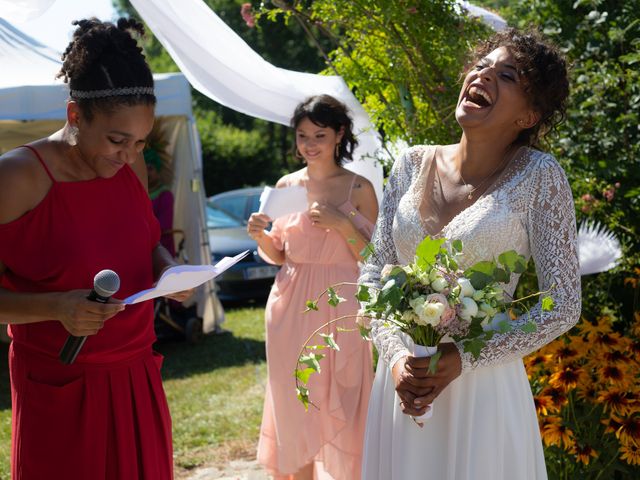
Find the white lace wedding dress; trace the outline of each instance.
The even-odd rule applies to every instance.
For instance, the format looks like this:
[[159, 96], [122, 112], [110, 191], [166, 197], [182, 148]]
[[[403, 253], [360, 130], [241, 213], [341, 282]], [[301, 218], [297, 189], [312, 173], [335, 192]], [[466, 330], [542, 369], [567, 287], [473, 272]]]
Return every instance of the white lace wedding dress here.
[[[538, 480], [547, 478], [542, 447], [533, 399], [522, 358], [572, 327], [578, 320], [581, 308], [574, 207], [571, 192], [563, 170], [552, 156], [530, 149], [522, 148], [491, 187], [470, 206], [455, 217], [438, 232], [430, 232], [419, 211], [426, 187], [433, 188], [432, 160], [434, 147], [418, 146], [409, 149], [395, 163], [389, 180], [373, 240], [375, 253], [364, 267], [360, 282], [379, 285], [380, 270], [386, 264], [411, 262], [417, 245], [426, 235], [463, 240], [464, 246], [463, 267], [512, 249], [535, 260], [541, 291], [556, 285], [552, 291], [556, 306], [552, 312], [543, 312], [538, 304], [530, 313], [538, 328], [533, 334], [517, 330], [494, 336], [477, 360], [461, 350], [462, 374], [443, 391], [433, 404], [433, 415], [421, 429], [401, 411], [390, 368], [402, 356], [410, 354], [410, 340], [382, 325], [383, 321], [372, 321], [372, 336], [380, 357], [369, 405], [363, 466], [363, 480]], [[514, 277], [505, 290], [512, 294], [518, 280]]]

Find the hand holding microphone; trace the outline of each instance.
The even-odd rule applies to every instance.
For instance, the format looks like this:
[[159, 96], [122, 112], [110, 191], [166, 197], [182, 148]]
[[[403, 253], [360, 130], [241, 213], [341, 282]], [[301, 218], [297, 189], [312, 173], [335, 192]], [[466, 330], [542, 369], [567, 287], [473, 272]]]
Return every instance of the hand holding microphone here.
[[94, 277], [94, 287], [92, 291], [78, 290], [62, 293], [61, 298], [62, 312], [59, 320], [70, 334], [60, 353], [60, 360], [67, 365], [73, 363], [88, 336], [96, 334], [103, 326], [104, 322], [124, 309], [124, 305], [117, 303], [108, 303], [111, 296], [117, 292], [120, 286], [119, 276], [111, 270], [103, 270]]

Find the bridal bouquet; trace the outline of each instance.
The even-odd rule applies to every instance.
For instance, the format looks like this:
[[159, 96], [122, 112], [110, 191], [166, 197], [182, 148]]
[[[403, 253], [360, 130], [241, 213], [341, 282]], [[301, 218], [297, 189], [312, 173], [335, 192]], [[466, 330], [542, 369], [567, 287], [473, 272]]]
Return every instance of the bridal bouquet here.
[[[460, 240], [450, 242], [450, 250], [444, 247], [445, 240], [427, 237], [418, 245], [413, 262], [407, 265], [385, 265], [381, 272], [381, 288], [359, 285], [356, 297], [363, 307], [358, 314], [336, 318], [317, 329], [302, 347], [295, 372], [298, 397], [306, 407], [311, 403], [306, 385], [311, 374], [320, 372], [320, 360], [325, 357], [320, 351], [325, 348], [340, 350], [332, 335], [319, 332], [329, 325], [347, 318], [357, 318], [361, 335], [368, 339], [369, 334], [366, 319], [383, 319], [385, 327], [396, 329], [408, 335], [414, 343], [413, 355], [420, 357], [430, 357], [429, 370], [434, 374], [440, 354], [436, 347], [444, 337], [463, 344], [465, 352], [469, 352], [477, 358], [485, 344], [497, 333], [509, 332], [513, 327], [512, 319], [523, 313], [519, 307], [525, 299], [549, 292], [540, 292], [515, 301], [507, 295], [502, 286], [510, 281], [512, 274], [520, 274], [526, 270], [526, 259], [514, 251], [503, 252], [496, 260], [478, 262], [465, 270], [460, 270], [457, 259], [462, 254], [463, 246]], [[327, 295], [329, 304], [334, 306], [345, 300], [338, 295], [337, 291], [344, 283], [329, 287], [315, 301], [307, 301], [307, 310], [317, 310], [320, 297]], [[548, 311], [553, 308], [553, 298], [544, 295], [541, 308]], [[520, 327], [525, 332], [535, 331], [535, 323], [530, 320]], [[309, 345], [317, 333], [324, 339], [325, 345]], [[431, 408], [421, 419], [431, 416]]]

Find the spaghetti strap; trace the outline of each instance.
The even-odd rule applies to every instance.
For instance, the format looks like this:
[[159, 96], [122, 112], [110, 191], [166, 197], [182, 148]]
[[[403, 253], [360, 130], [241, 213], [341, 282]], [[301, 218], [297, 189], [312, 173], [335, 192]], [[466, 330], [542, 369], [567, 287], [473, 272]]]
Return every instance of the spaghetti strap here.
[[354, 173], [353, 176], [349, 191], [348, 196], [348, 201], [350, 201], [352, 192], [355, 183], [356, 177], [357, 179], [357, 174]]
[[21, 147], [27, 148], [28, 149], [34, 153], [38, 160], [41, 164], [49, 177], [53, 183], [57, 183], [51, 172], [42, 158], [38, 151], [33, 147], [29, 145], [22, 145]]

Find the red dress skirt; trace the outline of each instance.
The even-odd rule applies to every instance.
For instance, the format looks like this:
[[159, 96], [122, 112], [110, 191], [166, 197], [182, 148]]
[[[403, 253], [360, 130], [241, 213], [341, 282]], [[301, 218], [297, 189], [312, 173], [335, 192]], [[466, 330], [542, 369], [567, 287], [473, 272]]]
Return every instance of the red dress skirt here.
[[[63, 365], [57, 356], [68, 335], [60, 322], [51, 321], [9, 326], [9, 332], [13, 340], [9, 354], [12, 394], [12, 476], [13, 480], [100, 479], [169, 479], [173, 477], [171, 423], [160, 374], [161, 357], [151, 350], [155, 337], [153, 326], [153, 302], [131, 305], [107, 322], [99, 333], [88, 338], [73, 365]], [[109, 267], [120, 275], [121, 287], [115, 297], [122, 298], [153, 285], [152, 252], [159, 240], [160, 231], [145, 190], [132, 170], [126, 165], [113, 178], [76, 182], [56, 182], [37, 152], [33, 150], [54, 183], [45, 198], [33, 209], [14, 221], [0, 226], [0, 261], [7, 267], [0, 279], [0, 287], [17, 292], [55, 292], [92, 288], [94, 274]]]

